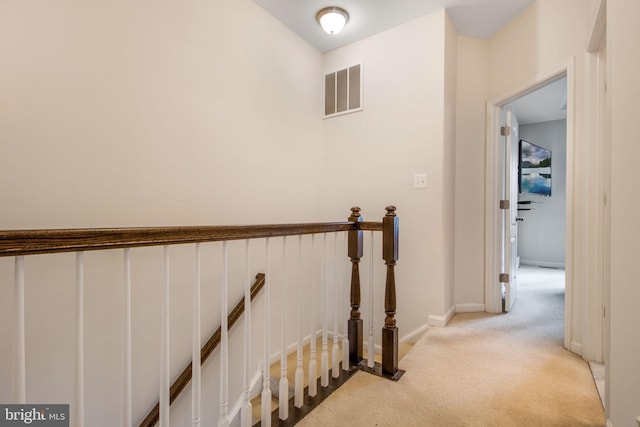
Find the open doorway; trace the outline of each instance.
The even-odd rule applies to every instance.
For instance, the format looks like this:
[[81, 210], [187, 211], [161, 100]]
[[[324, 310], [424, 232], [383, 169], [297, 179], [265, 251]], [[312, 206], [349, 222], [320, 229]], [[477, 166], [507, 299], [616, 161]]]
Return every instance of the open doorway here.
[[[563, 76], [507, 104], [513, 116], [511, 121], [518, 124], [517, 136], [513, 142], [515, 146], [511, 151], [511, 162], [514, 170], [511, 176], [511, 186], [514, 190], [512, 199], [517, 199], [517, 204], [513, 224], [515, 228], [512, 238], [516, 238], [515, 270], [511, 274], [518, 287], [533, 286], [544, 288], [552, 285], [564, 294], [566, 216], [567, 124], [567, 76]], [[539, 269], [553, 269], [558, 271], [546, 272]]]
[[[504, 192], [505, 177], [511, 175], [511, 181], [517, 180], [505, 165], [512, 162], [505, 149], [505, 137], [500, 133], [505, 124], [504, 119], [506, 110], [521, 110], [516, 120], [525, 124], [525, 133], [527, 125], [554, 120], [545, 120], [527, 119], [525, 108], [511, 105], [516, 101], [562, 79], [567, 79], [562, 83], [557, 83], [566, 87], [566, 108], [560, 101], [555, 109], [563, 111], [563, 116], [556, 119], [564, 120], [566, 157], [554, 162], [565, 164], [566, 185], [564, 197], [557, 197], [565, 200], [564, 229], [564, 247], [560, 249], [564, 256], [565, 279], [564, 346], [569, 349], [571, 344], [571, 296], [573, 276], [572, 265], [573, 237], [573, 203], [568, 203], [573, 197], [573, 175], [571, 170], [574, 141], [574, 121], [573, 110], [575, 101], [574, 80], [574, 58], [539, 76], [509, 93], [489, 101], [487, 107], [487, 146], [486, 169], [487, 206], [486, 213], [486, 239], [485, 258], [486, 262], [485, 297], [487, 312], [498, 313], [502, 311], [503, 291], [505, 287], [503, 277], [507, 280], [515, 279], [509, 286], [517, 288], [517, 276], [512, 278], [502, 270], [505, 265], [504, 249], [512, 239], [513, 228], [509, 222], [509, 218], [514, 218], [513, 222], [522, 223], [515, 218], [525, 218], [519, 214], [528, 213], [531, 219], [533, 211], [517, 211], [518, 206], [526, 206], [526, 204], [518, 204], [519, 194]], [[530, 206], [536, 206], [536, 213], [554, 197], [541, 196], [539, 200], [532, 196]], [[561, 265], [561, 261], [547, 261], [548, 267]], [[533, 259], [524, 260], [521, 252], [520, 261], [546, 261]], [[512, 145], [511, 152], [518, 156], [518, 150]], [[513, 215], [506, 214], [505, 209], [517, 213]], [[517, 140], [524, 139], [520, 130]], [[502, 200], [506, 194], [510, 194], [507, 201]], [[518, 186], [518, 181], [512, 184]], [[533, 203], [533, 201], [546, 203]]]

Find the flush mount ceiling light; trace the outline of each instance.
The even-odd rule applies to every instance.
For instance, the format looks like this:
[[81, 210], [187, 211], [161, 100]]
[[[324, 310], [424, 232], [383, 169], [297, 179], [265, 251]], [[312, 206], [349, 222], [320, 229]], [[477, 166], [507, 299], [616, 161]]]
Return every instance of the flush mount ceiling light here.
[[339, 33], [350, 18], [346, 10], [338, 7], [328, 7], [319, 11], [316, 16], [316, 19], [325, 32], [331, 35]]

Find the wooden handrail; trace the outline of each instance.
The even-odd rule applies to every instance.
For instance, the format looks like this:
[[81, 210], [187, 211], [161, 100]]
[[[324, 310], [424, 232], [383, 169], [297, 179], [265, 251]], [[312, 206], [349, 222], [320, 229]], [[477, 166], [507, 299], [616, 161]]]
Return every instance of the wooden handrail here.
[[[35, 230], [0, 230], [0, 257], [50, 253], [114, 249], [121, 248], [235, 240], [334, 232], [354, 230], [359, 226], [352, 222], [328, 222], [326, 223], [291, 224], [257, 225], [225, 226], [156, 227], [136, 228], [61, 229]], [[382, 230], [382, 223], [367, 223], [368, 229]]]
[[[192, 378], [192, 361], [182, 372], [174, 382], [170, 388], [170, 403], [173, 403]], [[201, 348], [201, 366], [220, 343], [221, 339], [221, 326], [216, 331]], [[228, 315], [228, 330], [234, 325], [244, 313], [244, 302], [245, 298], [243, 297]], [[153, 427], [159, 420], [159, 403], [157, 403], [140, 424], [139, 427]], [[265, 282], [265, 275], [259, 272], [256, 276], [256, 280], [251, 287], [251, 296], [251, 302], [264, 286]]]

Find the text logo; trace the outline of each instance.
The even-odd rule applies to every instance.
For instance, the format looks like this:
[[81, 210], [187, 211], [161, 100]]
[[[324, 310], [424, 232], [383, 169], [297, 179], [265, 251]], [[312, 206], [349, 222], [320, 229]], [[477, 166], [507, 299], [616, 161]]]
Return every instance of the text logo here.
[[32, 426], [37, 427], [69, 427], [69, 404], [27, 404], [23, 405], [15, 404], [0, 404], [0, 427]]

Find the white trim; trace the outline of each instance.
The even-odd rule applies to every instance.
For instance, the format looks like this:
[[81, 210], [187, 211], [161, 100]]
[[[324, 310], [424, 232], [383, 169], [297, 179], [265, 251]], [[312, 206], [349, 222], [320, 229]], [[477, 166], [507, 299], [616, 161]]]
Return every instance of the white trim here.
[[544, 72], [539, 73], [516, 88], [487, 102], [487, 144], [486, 159], [485, 252], [485, 302], [488, 312], [497, 313], [501, 307], [501, 289], [497, 286], [500, 252], [500, 228], [498, 202], [500, 196], [499, 187], [500, 178], [498, 165], [499, 153], [499, 121], [503, 106], [514, 100], [566, 75], [567, 79], [567, 147], [566, 194], [565, 279], [565, 328], [564, 347], [570, 349], [570, 339], [572, 335], [572, 324], [573, 270], [574, 242], [573, 238], [574, 184], [575, 122], [576, 109], [575, 70], [575, 58], [571, 57], [558, 65]]
[[[260, 395], [261, 390], [262, 368], [262, 363], [260, 362], [259, 366], [254, 375], [250, 381], [250, 400]], [[240, 411], [244, 402], [244, 397], [242, 393], [230, 411], [228, 416], [229, 422], [233, 425], [234, 420], [240, 413]], [[238, 419], [238, 424], [240, 421]]]
[[444, 316], [429, 315], [428, 320], [428, 325], [435, 327], [444, 327], [450, 320], [456, 312], [456, 306], [451, 306], [447, 311]]
[[[281, 361], [281, 350], [270, 354], [269, 358], [270, 366], [276, 363]], [[297, 341], [286, 347], [287, 356], [297, 351]], [[334, 336], [339, 338], [342, 334], [336, 334], [331, 331], [327, 331], [327, 339], [333, 339]], [[303, 339], [303, 345], [310, 344], [311, 338], [311, 334], [307, 334]], [[318, 329], [315, 333], [315, 339], [322, 335], [322, 329]]]
[[521, 259], [520, 264], [520, 265], [524, 265], [544, 267], [551, 268], [564, 269], [565, 267], [565, 263], [559, 262], [551, 262], [547, 261], [535, 260]]
[[582, 343], [580, 343], [575, 341], [571, 341], [570, 345], [569, 350], [574, 353], [581, 356], [582, 355], [583, 347]]
[[573, 238], [574, 234], [573, 230], [574, 224], [574, 202], [575, 174], [574, 169], [576, 146], [575, 142], [576, 110], [576, 93], [575, 86], [576, 82], [575, 69], [575, 58], [571, 57], [567, 62], [566, 66], [567, 82], [567, 109], [566, 128], [567, 132], [566, 149], [567, 156], [566, 181], [566, 204], [565, 223], [566, 225], [565, 236], [565, 324], [564, 345], [567, 347], [573, 334], [572, 329], [573, 303], [574, 265], [573, 266], [574, 247], [575, 243]]
[[429, 326], [429, 324], [424, 324], [418, 328], [401, 338], [399, 340], [400, 343], [409, 342], [415, 343], [416, 342], [420, 339], [423, 334], [428, 330]]
[[584, 285], [583, 340], [584, 348], [582, 356], [587, 360], [603, 362], [604, 340], [604, 321], [603, 314], [605, 287], [607, 275], [606, 256], [606, 218], [605, 195], [607, 191], [606, 181], [608, 166], [604, 127], [605, 83], [605, 75], [606, 55], [601, 51], [585, 53], [586, 130], [584, 144], [585, 160], [589, 166], [588, 187], [593, 196], [586, 200], [584, 206], [585, 215], [583, 244], [585, 248], [585, 255], [589, 260], [583, 271]]
[[[613, 424], [611, 420], [607, 418], [606, 423], [606, 427], [613, 427]], [[640, 427], [640, 420], [638, 423]]]
[[479, 312], [484, 312], [485, 310], [485, 304], [475, 303], [466, 303], [462, 304], [457, 304], [455, 305], [455, 309], [456, 313]]
[[490, 101], [487, 105], [486, 121], [487, 125], [486, 143], [485, 192], [485, 301], [486, 311], [490, 313], [498, 313], [502, 312], [501, 289], [498, 280], [500, 265], [500, 239], [495, 236], [501, 231], [500, 213], [497, 208], [500, 196], [498, 169], [498, 161], [501, 157], [499, 140], [500, 114], [501, 109]]

